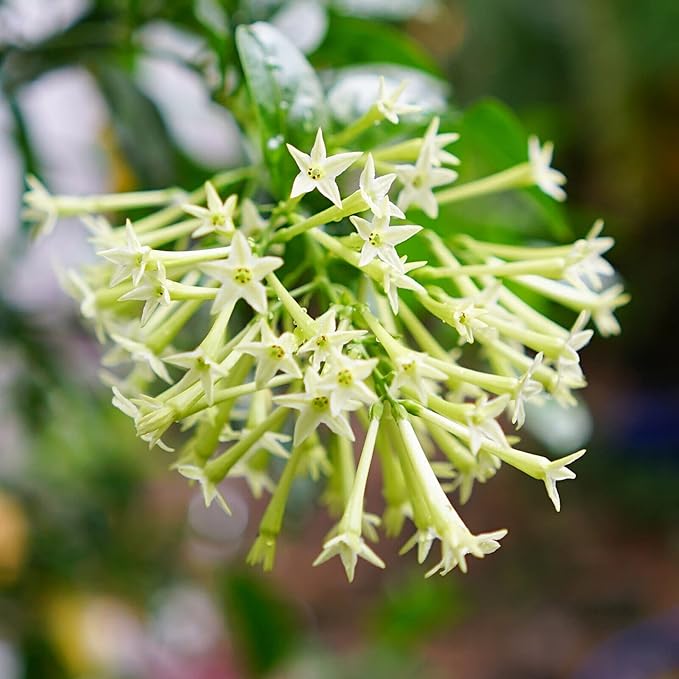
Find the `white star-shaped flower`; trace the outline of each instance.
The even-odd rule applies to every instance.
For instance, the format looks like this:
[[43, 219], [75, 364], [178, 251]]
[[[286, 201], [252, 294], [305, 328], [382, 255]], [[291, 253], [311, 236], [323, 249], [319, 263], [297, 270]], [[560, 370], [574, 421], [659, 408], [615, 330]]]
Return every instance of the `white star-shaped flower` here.
[[141, 283], [128, 292], [121, 296], [117, 301], [144, 301], [140, 324], [144, 327], [152, 315], [159, 306], [167, 306], [171, 303], [171, 299], [169, 291], [167, 287], [167, 280], [164, 266], [161, 262], [157, 262], [155, 270], [150, 271], [146, 271]]
[[377, 567], [384, 568], [385, 564], [375, 552], [369, 547], [361, 536], [352, 531], [346, 531], [325, 542], [321, 553], [313, 563], [314, 566], [321, 565], [333, 557], [339, 555], [346, 572], [349, 582], [353, 581], [358, 558], [360, 557]]
[[546, 194], [556, 200], [561, 202], [565, 200], [567, 196], [566, 192], [562, 187], [567, 181], [565, 175], [559, 171], [551, 167], [553, 155], [554, 147], [552, 142], [546, 142], [542, 147], [537, 136], [531, 135], [528, 142], [528, 153], [531, 170], [535, 184]]
[[334, 357], [321, 376], [321, 387], [326, 390], [330, 397], [330, 410], [333, 415], [337, 415], [344, 410], [354, 410], [353, 404], [357, 403], [370, 404], [375, 402], [377, 398], [373, 391], [365, 384], [365, 380], [371, 375], [377, 364], [378, 359], [355, 359], [345, 355]]
[[352, 165], [362, 154], [361, 152], [350, 152], [327, 156], [322, 131], [319, 127], [310, 156], [290, 144], [286, 145], [300, 171], [294, 181], [291, 193], [291, 199], [316, 189], [338, 207], [342, 207], [342, 201], [336, 181], [337, 177]]
[[267, 223], [265, 219], [263, 219], [253, 201], [249, 198], [245, 198], [241, 201], [240, 212], [240, 230], [247, 236], [254, 236], [260, 233], [266, 227]]
[[431, 218], [436, 218], [438, 214], [438, 203], [432, 189], [454, 182], [458, 175], [456, 171], [446, 168], [438, 167], [434, 164], [431, 144], [424, 142], [415, 165], [396, 165], [396, 172], [403, 185], [397, 200], [397, 204], [400, 209], [405, 211], [412, 205], [418, 206]]
[[383, 288], [394, 314], [398, 314], [399, 302], [398, 289], [400, 288], [412, 290], [417, 293], [424, 293], [425, 289], [419, 283], [408, 276], [407, 274], [412, 271], [426, 265], [427, 261], [407, 262], [407, 256], [400, 257], [401, 265], [401, 270], [395, 268], [391, 266], [384, 266], [383, 284]]
[[566, 259], [567, 263], [565, 275], [565, 279], [576, 287], [600, 290], [603, 284], [602, 279], [613, 277], [615, 272], [610, 263], [600, 255], [608, 251], [614, 244], [613, 238], [600, 236], [604, 224], [603, 220], [597, 220], [592, 227], [585, 238], [576, 241]]
[[[114, 386], [112, 388], [113, 394], [112, 405], [134, 421], [136, 426], [142, 416], [139, 407], [129, 399], [123, 395], [118, 387]], [[154, 431], [141, 435], [140, 438], [149, 444], [149, 447], [156, 445], [166, 452], [174, 452], [174, 449], [165, 444], [160, 438], [166, 429], [160, 431]]]
[[204, 468], [199, 467], [195, 465], [181, 464], [176, 466], [177, 471], [186, 478], [191, 480], [196, 481], [200, 484], [205, 506], [209, 507], [215, 499], [227, 515], [231, 515], [231, 510], [214, 482], [208, 478]]
[[399, 124], [399, 115], [405, 115], [419, 112], [422, 108], [416, 105], [400, 103], [398, 102], [408, 85], [408, 81], [403, 81], [387, 95], [385, 78], [380, 75], [378, 89], [378, 94], [375, 106], [385, 119], [394, 124]]
[[[149, 366], [156, 375], [169, 384], [173, 382], [165, 366], [160, 358], [147, 346], [143, 342], [137, 341], [119, 334], [113, 333], [111, 337], [115, 343], [127, 353], [128, 353], [133, 361]], [[105, 365], [113, 365], [104, 358], [102, 361]]]
[[376, 257], [397, 270], [402, 272], [402, 263], [395, 248], [395, 246], [405, 241], [423, 229], [418, 225], [407, 225], [391, 226], [389, 212], [385, 205], [389, 199], [385, 196], [382, 200], [381, 216], [375, 214], [370, 222], [354, 215], [350, 219], [359, 235], [364, 241], [358, 266], [365, 266], [375, 259]]
[[446, 374], [426, 362], [427, 355], [412, 351], [397, 358], [396, 363], [397, 369], [391, 389], [397, 393], [403, 386], [413, 388], [421, 402], [426, 403], [428, 396], [438, 391], [437, 381], [447, 380]]
[[262, 320], [260, 341], [240, 343], [238, 350], [257, 358], [257, 366], [255, 376], [255, 380], [258, 385], [266, 384], [279, 371], [296, 378], [302, 378], [302, 372], [294, 357], [297, 347], [297, 341], [293, 333], [286, 332], [277, 337], [269, 327], [267, 323]]
[[566, 467], [585, 455], [586, 450], [583, 449], [574, 453], [559, 459], [551, 461], [546, 458], [542, 458], [541, 470], [540, 477], [544, 482], [548, 495], [558, 513], [560, 510], [561, 504], [560, 499], [556, 485], [558, 481], [576, 478], [576, 473]]
[[322, 363], [332, 357], [339, 355], [343, 346], [349, 342], [361, 338], [368, 333], [364, 330], [350, 330], [343, 320], [337, 328], [335, 308], [331, 308], [315, 320], [316, 334], [305, 342], [297, 351], [301, 354], [313, 352], [312, 365], [317, 371]]
[[223, 203], [211, 182], [207, 181], [205, 187], [207, 207], [185, 204], [181, 208], [189, 214], [201, 220], [200, 226], [191, 233], [193, 238], [199, 238], [214, 232], [226, 235], [231, 235], [235, 229], [233, 218], [238, 198], [236, 194], [229, 195]]
[[599, 295], [597, 301], [591, 308], [593, 320], [600, 334], [604, 336], [616, 335], [620, 333], [620, 326], [613, 312], [619, 307], [623, 306], [629, 302], [630, 296], [625, 293], [622, 285], [613, 285]]
[[165, 362], [188, 370], [184, 377], [188, 380], [191, 379], [196, 379], [200, 380], [207, 400], [208, 405], [212, 405], [214, 398], [214, 385], [216, 381], [228, 375], [228, 371], [210, 356], [205, 351], [200, 345], [192, 351], [179, 353], [168, 356], [163, 359]]
[[477, 456], [484, 438], [500, 445], [508, 445], [503, 431], [496, 418], [500, 416], [507, 406], [510, 400], [509, 395], [505, 394], [489, 401], [485, 393], [475, 401], [473, 411], [466, 417], [466, 422], [469, 432], [469, 448], [473, 455]]
[[36, 237], [41, 237], [47, 235], [53, 231], [58, 219], [58, 208], [55, 200], [43, 184], [34, 175], [29, 175], [26, 179], [29, 189], [24, 195], [24, 201], [28, 207], [22, 211], [22, 217], [36, 223], [35, 232]]
[[456, 156], [444, 150], [446, 147], [459, 139], [459, 133], [445, 133], [439, 134], [438, 131], [440, 121], [438, 117], [434, 117], [430, 123], [423, 139], [423, 145], [429, 146], [431, 164], [438, 167], [442, 165], [460, 165], [460, 159]]
[[132, 222], [128, 219], [125, 226], [126, 246], [112, 248], [97, 252], [101, 256], [118, 266], [112, 277], [110, 282], [111, 288], [131, 276], [134, 287], [138, 286], [147, 269], [155, 266], [152, 249], [148, 246], [141, 244], [133, 227]]
[[533, 379], [533, 374], [542, 364], [544, 357], [542, 351], [535, 356], [533, 361], [527, 370], [519, 379], [516, 387], [512, 395], [512, 399], [509, 404], [512, 409], [512, 416], [511, 420], [518, 430], [522, 427], [525, 421], [525, 403], [529, 401], [541, 393], [542, 389], [542, 385], [537, 381]]
[[[273, 400], [284, 407], [300, 410], [294, 429], [293, 447], [297, 446], [316, 430], [320, 424], [324, 424], [336, 434], [353, 441], [355, 437], [345, 414], [341, 413], [333, 415], [330, 408], [330, 398], [322, 384], [320, 376], [313, 368], [308, 368], [304, 376], [304, 382], [305, 392], [275, 396]], [[357, 409], [361, 404], [357, 402], [351, 404], [353, 410]]]
[[236, 231], [233, 237], [228, 259], [217, 262], [204, 264], [200, 267], [204, 272], [221, 282], [212, 307], [212, 313], [217, 313], [222, 309], [242, 298], [256, 311], [260, 313], [265, 313], [267, 309], [266, 289], [260, 280], [283, 264], [282, 258], [272, 256], [258, 257], [254, 255], [246, 238], [242, 233]]
[[372, 154], [368, 154], [365, 166], [360, 176], [359, 187], [361, 194], [371, 211], [376, 215], [383, 216], [383, 211], [387, 211], [388, 215], [403, 219], [406, 217], [399, 208], [388, 200], [384, 202], [385, 197], [387, 197], [392, 184], [396, 177], [396, 173], [391, 173], [378, 177], [375, 176], [375, 169], [374, 160]]

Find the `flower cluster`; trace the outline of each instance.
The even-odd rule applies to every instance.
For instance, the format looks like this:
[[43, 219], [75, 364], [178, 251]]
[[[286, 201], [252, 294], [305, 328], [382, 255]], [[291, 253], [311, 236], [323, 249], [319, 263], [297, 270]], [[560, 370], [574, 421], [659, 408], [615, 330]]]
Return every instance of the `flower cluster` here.
[[[458, 158], [447, 150], [458, 135], [439, 132], [439, 120], [434, 118], [420, 137], [367, 149], [349, 150], [362, 129], [382, 121], [396, 125], [414, 107], [397, 103], [404, 88], [388, 93], [382, 80], [376, 103], [353, 128], [329, 137], [319, 128], [312, 149], [287, 148], [298, 171], [286, 199], [277, 204], [254, 203], [251, 196], [266, 195], [262, 175], [252, 166], [222, 173], [189, 195], [171, 191], [82, 198], [50, 195], [34, 178], [29, 181], [27, 215], [48, 231], [62, 215], [80, 215], [91, 232], [99, 263], [64, 275], [64, 284], [108, 348], [103, 358], [115, 405], [132, 419], [140, 439], [174, 453], [173, 469], [200, 486], [205, 501], [230, 510], [219, 484], [228, 476], [244, 477], [256, 495], [272, 494], [248, 560], [271, 569], [287, 501], [297, 475], [307, 475], [326, 484], [322, 500], [337, 520], [315, 563], [339, 556], [351, 581], [359, 556], [379, 568], [385, 564], [368, 542], [376, 541], [380, 524], [391, 537], [412, 523], [412, 535], [403, 546], [424, 563], [436, 542], [440, 549], [427, 574], [467, 569], [467, 557], [481, 558], [497, 549], [507, 530], [472, 533], [455, 509], [448, 493], [458, 490], [460, 503], [467, 502], [476, 483], [485, 483], [505, 464], [543, 482], [555, 509], [561, 508], [556, 482], [576, 476], [569, 467], [584, 451], [555, 460], [516, 448], [517, 437], [505, 435], [501, 422], [524, 425], [527, 403], [549, 396], [568, 406], [575, 402], [573, 392], [586, 385], [578, 354], [591, 338], [590, 319], [603, 336], [620, 331], [613, 311], [628, 300], [603, 256], [613, 244], [598, 221], [585, 238], [568, 245], [533, 247], [487, 242], [468, 235], [448, 240], [406, 219], [420, 210], [434, 220], [442, 206], [475, 196], [534, 185], [556, 200], [565, 199], [563, 174], [551, 168], [552, 146], [530, 138], [525, 163], [474, 182], [456, 185]], [[365, 511], [365, 491], [375, 452], [380, 466], [385, 506], [381, 518]], [[565, 327], [546, 314], [551, 303], [573, 311], [572, 325]], [[132, 208], [159, 206], [156, 211], [116, 227]], [[308, 208], [313, 191], [327, 204], [317, 213]], [[285, 459], [282, 473], [275, 478], [272, 457]], [[408, 261], [414, 243], [427, 261]]]

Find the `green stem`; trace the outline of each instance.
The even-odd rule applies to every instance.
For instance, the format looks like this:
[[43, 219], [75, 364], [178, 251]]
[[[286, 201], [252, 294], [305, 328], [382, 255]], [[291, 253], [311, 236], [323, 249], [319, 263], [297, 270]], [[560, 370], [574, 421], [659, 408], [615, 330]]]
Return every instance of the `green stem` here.
[[435, 195], [439, 204], [443, 205], [480, 196], [504, 191], [517, 188], [524, 188], [534, 185], [533, 175], [529, 163], [522, 163], [515, 166], [481, 179], [438, 191]]

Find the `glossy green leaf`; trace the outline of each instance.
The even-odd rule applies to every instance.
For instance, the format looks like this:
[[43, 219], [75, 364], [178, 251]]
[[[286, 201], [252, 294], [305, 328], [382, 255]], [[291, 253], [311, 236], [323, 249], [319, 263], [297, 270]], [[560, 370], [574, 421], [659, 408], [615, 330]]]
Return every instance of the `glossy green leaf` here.
[[322, 87], [313, 69], [299, 50], [281, 33], [268, 23], [256, 23], [251, 25], [237, 27], [236, 42], [248, 89], [259, 124], [262, 153], [270, 171], [274, 193], [282, 198], [289, 190], [295, 170], [285, 146], [286, 141], [304, 150], [311, 146], [316, 130], [325, 123], [325, 103]]

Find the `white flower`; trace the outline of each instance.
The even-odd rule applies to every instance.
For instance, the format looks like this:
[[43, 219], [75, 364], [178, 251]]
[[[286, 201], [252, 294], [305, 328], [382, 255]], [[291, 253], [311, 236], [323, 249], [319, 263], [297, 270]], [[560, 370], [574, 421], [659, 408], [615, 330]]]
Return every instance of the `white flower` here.
[[246, 342], [239, 345], [238, 350], [257, 358], [257, 366], [255, 376], [255, 380], [258, 385], [266, 384], [279, 371], [294, 377], [301, 378], [302, 372], [294, 357], [297, 347], [297, 341], [293, 333], [287, 332], [283, 333], [278, 337], [273, 333], [266, 322], [261, 321], [261, 337], [259, 342]]
[[326, 390], [330, 398], [330, 410], [333, 415], [338, 415], [344, 410], [353, 410], [356, 403], [370, 404], [376, 401], [377, 397], [373, 392], [364, 382], [372, 373], [378, 362], [377, 358], [365, 360], [355, 359], [345, 355], [341, 355], [333, 358], [324, 371], [320, 382], [321, 388]]
[[201, 220], [200, 226], [191, 233], [193, 238], [199, 238], [214, 232], [226, 235], [231, 235], [235, 229], [233, 218], [238, 198], [236, 194], [229, 195], [223, 203], [211, 182], [207, 181], [205, 187], [207, 202], [207, 207], [186, 204], [181, 207], [187, 213]]
[[438, 134], [439, 118], [435, 116], [430, 123], [423, 139], [423, 145], [427, 145], [429, 148], [431, 164], [438, 167], [442, 165], [460, 165], [460, 160], [457, 156], [445, 151], [445, 147], [459, 139], [459, 133], [448, 133]]
[[128, 218], [125, 225], [126, 245], [122, 247], [117, 247], [97, 252], [101, 256], [118, 266], [112, 277], [110, 282], [111, 288], [131, 276], [134, 287], [138, 286], [147, 269], [156, 265], [152, 249], [148, 246], [141, 244], [134, 230], [132, 223]]
[[510, 397], [506, 394], [489, 401], [485, 393], [476, 400], [472, 411], [466, 418], [466, 422], [469, 432], [469, 448], [473, 455], [477, 456], [481, 447], [483, 440], [486, 439], [503, 446], [508, 445], [503, 431], [496, 418], [500, 416], [510, 402]]
[[375, 213], [371, 222], [353, 215], [350, 219], [360, 236], [364, 241], [358, 266], [364, 267], [377, 257], [387, 264], [402, 272], [402, 263], [396, 251], [395, 246], [403, 242], [423, 229], [418, 225], [408, 225], [390, 226], [390, 218], [387, 206], [388, 198], [384, 197], [382, 203], [381, 216]]
[[533, 378], [533, 374], [543, 362], [543, 353], [539, 352], [535, 357], [533, 361], [525, 373], [519, 379], [516, 387], [512, 395], [512, 399], [509, 406], [512, 408], [512, 416], [511, 420], [518, 430], [522, 427], [525, 421], [525, 403], [539, 394], [542, 390], [542, 385]]
[[399, 124], [399, 115], [404, 115], [419, 112], [422, 107], [410, 104], [399, 104], [398, 101], [408, 85], [407, 81], [403, 81], [389, 94], [387, 95], [385, 77], [379, 76], [378, 96], [375, 106], [385, 119], [394, 124]]
[[231, 515], [231, 511], [223, 497], [217, 488], [216, 484], [208, 478], [204, 468], [193, 465], [188, 465], [177, 465], [176, 470], [183, 476], [188, 479], [196, 481], [200, 484], [205, 506], [209, 507], [215, 499], [227, 515]]
[[307, 155], [290, 144], [286, 145], [300, 171], [294, 181], [291, 193], [291, 199], [317, 189], [323, 195], [333, 202], [338, 207], [342, 207], [342, 201], [335, 178], [345, 171], [363, 153], [359, 152], [342, 153], [328, 157], [321, 129], [319, 127], [311, 154]]
[[465, 574], [467, 570], [465, 557], [469, 554], [481, 558], [496, 551], [501, 547], [499, 541], [507, 535], [507, 530], [503, 529], [493, 532], [474, 535], [466, 528], [464, 532], [450, 526], [448, 530], [441, 537], [441, 560], [425, 574], [426, 578], [438, 572], [442, 577], [458, 566]]
[[457, 566], [465, 573], [467, 569], [465, 557], [468, 553], [480, 558], [495, 551], [500, 547], [498, 541], [508, 533], [504, 530], [477, 535], [471, 533], [453, 507], [443, 490], [408, 418], [404, 417], [397, 420], [405, 450], [410, 462], [410, 472], [412, 479], [428, 508], [428, 526], [418, 526], [415, 541], [411, 540], [404, 546], [404, 550], [413, 544], [424, 542], [424, 547], [420, 550], [424, 560], [433, 540], [437, 538], [441, 541], [441, 561], [428, 572], [427, 577], [439, 571], [444, 575]]
[[600, 290], [602, 286], [602, 278], [609, 278], [613, 276], [615, 271], [609, 262], [601, 256], [615, 244], [612, 237], [599, 237], [604, 225], [603, 220], [597, 220], [592, 227], [585, 238], [575, 242], [566, 260], [566, 269], [565, 276], [566, 280], [576, 287], [583, 288], [583, 282], [593, 290]]
[[425, 289], [419, 283], [408, 276], [407, 274], [412, 271], [426, 265], [427, 261], [422, 261], [407, 263], [407, 256], [400, 257], [401, 263], [401, 270], [388, 265], [384, 267], [383, 283], [383, 288], [394, 314], [398, 313], [399, 302], [398, 289], [402, 288], [411, 290], [417, 293], [424, 293]]
[[370, 209], [375, 215], [382, 216], [385, 209], [390, 216], [397, 217], [403, 219], [406, 217], [399, 208], [388, 200], [384, 203], [384, 198], [387, 197], [392, 184], [397, 174], [391, 173], [378, 177], [375, 176], [375, 171], [374, 160], [372, 154], [368, 154], [365, 166], [360, 176], [359, 187], [362, 196]]
[[566, 182], [566, 178], [564, 174], [557, 170], [551, 167], [554, 147], [552, 142], [546, 142], [542, 147], [537, 136], [531, 135], [528, 142], [528, 153], [530, 166], [535, 184], [546, 194], [560, 202], [566, 199], [566, 193], [562, 187]]
[[241, 201], [240, 212], [240, 230], [247, 236], [253, 236], [259, 234], [266, 226], [267, 222], [261, 216], [257, 208], [251, 199], [245, 198]]
[[218, 291], [212, 307], [212, 313], [215, 313], [243, 298], [258, 313], [266, 313], [267, 303], [265, 286], [260, 282], [265, 276], [281, 266], [283, 262], [282, 258], [269, 256], [258, 257], [253, 254], [246, 238], [242, 233], [236, 230], [231, 243], [231, 249], [227, 259], [219, 262], [203, 264], [202, 270], [222, 283]]
[[586, 450], [583, 449], [572, 454], [559, 459], [552, 461], [543, 458], [541, 477], [544, 482], [548, 495], [552, 502], [557, 512], [560, 511], [560, 498], [556, 486], [556, 482], [563, 480], [576, 478], [576, 473], [566, 467], [585, 454]]
[[384, 568], [385, 564], [375, 552], [368, 546], [363, 538], [355, 532], [351, 531], [346, 531], [325, 542], [321, 553], [312, 564], [316, 566], [324, 563], [333, 557], [339, 555], [348, 577], [349, 582], [353, 581], [358, 558], [360, 557], [379, 568]]
[[36, 222], [36, 228], [35, 233], [37, 237], [45, 236], [52, 232], [58, 219], [58, 207], [54, 198], [40, 181], [34, 175], [29, 175], [26, 179], [29, 189], [24, 195], [24, 202], [29, 206], [22, 211], [22, 218]]
[[618, 284], [610, 287], [599, 295], [596, 302], [591, 309], [593, 320], [602, 336], [616, 335], [620, 333], [620, 326], [613, 313], [616, 308], [623, 306], [628, 303], [630, 296], [624, 292], [623, 286]]
[[559, 364], [579, 364], [579, 357], [578, 352], [588, 344], [593, 335], [593, 330], [585, 330], [590, 318], [590, 314], [586, 311], [582, 311], [577, 318], [563, 343], [563, 348], [560, 353], [557, 362]]
[[428, 355], [412, 351], [404, 354], [395, 360], [397, 369], [391, 389], [397, 394], [399, 389], [403, 387], [411, 387], [422, 402], [426, 403], [429, 395], [438, 392], [436, 381], [448, 379], [446, 374], [426, 362]]
[[[354, 435], [346, 416], [342, 414], [333, 415], [330, 409], [330, 398], [322, 385], [320, 376], [310, 367], [304, 375], [304, 383], [305, 391], [301, 393], [275, 396], [273, 400], [284, 407], [296, 409], [300, 411], [294, 430], [293, 447], [298, 446], [317, 429], [320, 424], [324, 424], [336, 434], [353, 441]], [[352, 411], [360, 407], [360, 403], [351, 403]]]
[[[126, 397], [122, 393], [116, 386], [112, 386], [113, 396], [111, 403], [124, 414], [132, 419], [136, 426], [141, 418], [141, 413], [139, 407]], [[173, 452], [174, 449], [168, 446], [162, 441], [160, 437], [164, 431], [150, 432], [139, 437], [150, 445], [149, 447], [156, 445], [166, 452]]]
[[201, 382], [207, 401], [208, 405], [212, 405], [214, 398], [214, 385], [216, 381], [228, 375], [228, 371], [206, 353], [203, 347], [199, 346], [192, 351], [179, 353], [168, 356], [162, 359], [167, 363], [187, 369], [184, 377], [188, 380], [197, 379]]
[[92, 287], [74, 270], [70, 269], [60, 276], [60, 281], [62, 286], [68, 294], [80, 303], [80, 312], [84, 318], [93, 321], [96, 335], [99, 341], [103, 343], [105, 339], [105, 328], [106, 320], [105, 313], [98, 308], [97, 303], [96, 295]]
[[453, 170], [435, 166], [431, 144], [424, 142], [415, 165], [396, 165], [396, 172], [403, 184], [403, 188], [398, 197], [397, 204], [399, 208], [405, 211], [412, 205], [418, 206], [431, 218], [436, 218], [438, 214], [438, 203], [432, 189], [454, 182], [459, 174]]
[[160, 306], [167, 306], [171, 303], [171, 299], [167, 284], [165, 269], [161, 262], [156, 262], [156, 270], [146, 272], [141, 283], [128, 292], [118, 298], [118, 301], [128, 301], [132, 300], [145, 302], [142, 311], [141, 322], [141, 326], [145, 325], [151, 317], [154, 311]]
[[[142, 342], [133, 340], [120, 334], [113, 333], [111, 337], [118, 346], [128, 353], [133, 361], [149, 366], [156, 375], [169, 384], [173, 382], [165, 366], [160, 358], [147, 346]], [[106, 365], [112, 365], [111, 361], [107, 362], [104, 358], [102, 362]]]
[[482, 318], [488, 314], [487, 309], [477, 304], [477, 300], [468, 298], [463, 298], [456, 300], [451, 298], [448, 303], [451, 308], [449, 322], [459, 334], [459, 344], [474, 343], [474, 333], [485, 329], [489, 326]]
[[320, 367], [321, 363], [332, 357], [339, 355], [343, 346], [349, 342], [361, 338], [368, 333], [364, 330], [349, 330], [344, 322], [340, 322], [340, 327], [336, 327], [336, 310], [332, 308], [314, 321], [316, 330], [316, 334], [305, 342], [297, 351], [301, 354], [313, 352], [312, 365], [316, 370]]

